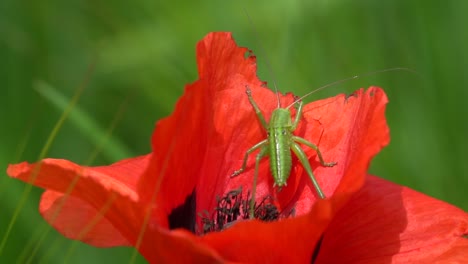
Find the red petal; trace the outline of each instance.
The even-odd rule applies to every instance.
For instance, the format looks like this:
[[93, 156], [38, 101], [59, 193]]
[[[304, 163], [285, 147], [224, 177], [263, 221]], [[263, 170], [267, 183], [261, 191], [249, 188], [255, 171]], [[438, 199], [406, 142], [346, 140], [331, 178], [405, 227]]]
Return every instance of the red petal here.
[[[177, 103], [174, 114], [167, 118], [158, 122], [153, 137], [153, 148], [155, 153], [150, 167], [140, 182], [139, 188], [147, 201], [154, 199], [165, 215], [184, 202], [186, 197], [196, 189], [196, 211], [211, 210], [216, 206], [216, 196], [243, 186], [246, 191], [252, 186], [253, 168], [249, 166], [247, 172], [232, 180], [229, 176], [240, 167], [245, 151], [264, 138], [266, 134], [261, 127], [245, 93], [246, 85], [250, 87], [253, 96], [267, 119], [276, 107], [276, 96], [271, 90], [262, 87], [255, 74], [255, 58], [251, 57], [245, 58], [246, 49], [237, 46], [229, 33], [211, 33], [197, 45], [197, 55], [200, 78], [194, 84], [187, 86], [184, 95]], [[388, 130], [385, 123], [384, 112], [386, 100], [385, 94], [379, 88], [371, 88], [365, 94], [362, 90], [347, 99], [344, 95], [307, 105], [304, 112], [304, 119], [296, 134], [318, 144], [328, 161], [338, 161], [338, 165], [333, 168], [324, 168], [318, 164], [313, 150], [306, 150], [315, 168], [314, 172], [328, 195], [333, 194], [342, 179], [347, 179], [338, 190], [342, 192], [354, 191], [361, 185], [371, 157], [388, 142]], [[304, 201], [298, 206], [300, 214], [308, 211], [315, 200], [316, 195], [307, 176], [299, 165], [293, 169], [291, 178], [303, 181], [300, 192], [296, 192], [296, 187], [284, 188], [282, 200], [287, 204], [291, 199]], [[258, 184], [258, 198], [273, 192], [273, 184], [267, 161], [261, 163]], [[281, 96], [283, 106], [292, 102], [293, 96]]]
[[321, 247], [321, 251], [316, 263], [440, 263], [468, 263], [468, 239], [462, 237], [468, 233], [468, 214], [461, 210], [451, 205], [412, 190], [369, 175], [365, 185], [336, 216], [326, 231]]
[[222, 232], [211, 233], [199, 239], [214, 249], [222, 256], [230, 261], [249, 263], [310, 263], [316, 243], [336, 211], [331, 205], [330, 201], [322, 200], [316, 203], [309, 214], [298, 217], [277, 222], [269, 223], [254, 221], [247, 221], [235, 223], [234, 226]]
[[[325, 160], [339, 162], [332, 168], [327, 168], [320, 165], [315, 151], [307, 147], [303, 147], [312, 165], [315, 176], [327, 196], [335, 194], [344, 194], [343, 198], [355, 192], [362, 186], [367, 169], [373, 156], [389, 142], [389, 132], [384, 115], [387, 98], [382, 89], [375, 87], [371, 87], [366, 92], [362, 89], [349, 97], [342, 95], [327, 99], [314, 102], [304, 107], [304, 118], [295, 132], [295, 134], [317, 144], [321, 150]], [[307, 174], [303, 169], [301, 164], [295, 161], [288, 184], [278, 195], [280, 202], [286, 207], [293, 202], [298, 215], [308, 212], [316, 200], [317, 194]], [[239, 107], [238, 112], [246, 111], [253, 123], [244, 122], [236, 127], [247, 126], [244, 130], [236, 129], [237, 136], [232, 144], [233, 152], [232, 159], [238, 159], [226, 174], [240, 167], [245, 151], [266, 136], [260, 133], [259, 124], [249, 104], [245, 102], [247, 109]], [[257, 199], [275, 192], [273, 188], [273, 179], [265, 160], [259, 171], [259, 183], [257, 187]], [[275, 108], [273, 101], [275, 96], [269, 89], [258, 88], [254, 91], [259, 94], [254, 98], [268, 117]], [[227, 190], [232, 190], [237, 188], [241, 185], [248, 189], [252, 184], [254, 170], [251, 166], [244, 174], [227, 182]], [[281, 97], [285, 101], [291, 98]], [[256, 131], [256, 133], [248, 133], [248, 131]], [[246, 95], [243, 100], [247, 101]]]
[[[304, 107], [304, 120], [297, 129], [296, 135], [316, 143], [321, 150], [325, 160], [339, 162], [334, 167], [328, 168], [321, 166], [314, 150], [304, 147], [306, 153], [312, 166], [314, 174], [322, 189], [327, 196], [341, 194], [348, 196], [358, 190], [362, 185], [371, 160], [381, 149], [389, 143], [389, 131], [385, 117], [385, 107], [388, 100], [383, 90], [377, 87], [371, 87], [366, 91], [360, 89], [350, 96], [340, 95], [323, 100], [312, 102]], [[306, 172], [302, 169], [302, 165], [298, 164], [296, 173], [305, 188], [295, 193], [296, 196], [290, 199], [297, 199], [296, 208], [296, 213], [307, 212], [316, 199], [317, 195]], [[286, 195], [281, 198], [286, 199]]]
[[[216, 202], [216, 195], [222, 195], [226, 189], [226, 183], [233, 170], [231, 154], [237, 148], [236, 143], [243, 140], [237, 132], [237, 127], [245, 125], [242, 121], [248, 120], [252, 123], [256, 122], [246, 99], [245, 86], [249, 85], [254, 89], [262, 84], [256, 77], [255, 59], [251, 57], [245, 58], [246, 48], [239, 48], [232, 39], [231, 33], [213, 33], [206, 36], [197, 46], [197, 54], [199, 73], [199, 80], [193, 84], [186, 87], [185, 92], [176, 105], [174, 113], [169, 117], [158, 122], [152, 138], [154, 154], [151, 165], [139, 184], [139, 192], [149, 201], [156, 199], [157, 208], [167, 214], [178, 205], [182, 204], [187, 196], [193, 192], [196, 185], [196, 204], [199, 211], [212, 209]], [[259, 130], [251, 130], [258, 134]], [[240, 147], [245, 146], [244, 142]]]
[[46, 220], [50, 224], [67, 238], [78, 240], [97, 247], [128, 246], [132, 246], [113, 225], [110, 221], [102, 217], [98, 210], [97, 210], [88, 203], [74, 196], [69, 196], [53, 191], [45, 191], [42, 196], [39, 208], [42, 215]]
[[[139, 197], [135, 191], [138, 178], [146, 167], [151, 155], [124, 160], [109, 166], [97, 167], [80, 166], [67, 160], [51, 159], [46, 159], [36, 164], [29, 164], [25, 162], [9, 166], [7, 172], [10, 176], [49, 190], [43, 196], [40, 209], [46, 220], [60, 232], [68, 237], [75, 238], [82, 237], [84, 241], [100, 246], [108, 246], [125, 245], [136, 240], [143, 218], [139, 208]], [[94, 221], [97, 213], [104, 214], [104, 219], [87, 234], [83, 234], [81, 228]], [[104, 234], [110, 235], [111, 230], [119, 230], [119, 232], [103, 239]], [[69, 197], [65, 200], [64, 194], [69, 192]], [[55, 216], [58, 209], [59, 214]]]
[[154, 226], [147, 229], [147, 231], [143, 237], [140, 246], [138, 250], [145, 258], [150, 263], [224, 263], [224, 262], [217, 252], [213, 249], [204, 244], [198, 242], [198, 237], [184, 229], [181, 229], [170, 231], [159, 226]]

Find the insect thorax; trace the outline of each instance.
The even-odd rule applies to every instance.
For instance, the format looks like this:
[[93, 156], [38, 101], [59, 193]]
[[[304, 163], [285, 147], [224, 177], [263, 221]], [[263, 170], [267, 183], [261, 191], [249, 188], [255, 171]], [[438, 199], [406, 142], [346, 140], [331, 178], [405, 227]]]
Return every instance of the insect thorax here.
[[270, 128], [279, 127], [291, 127], [292, 125], [291, 114], [289, 110], [284, 108], [278, 108], [273, 111], [273, 112], [270, 119], [269, 126]]

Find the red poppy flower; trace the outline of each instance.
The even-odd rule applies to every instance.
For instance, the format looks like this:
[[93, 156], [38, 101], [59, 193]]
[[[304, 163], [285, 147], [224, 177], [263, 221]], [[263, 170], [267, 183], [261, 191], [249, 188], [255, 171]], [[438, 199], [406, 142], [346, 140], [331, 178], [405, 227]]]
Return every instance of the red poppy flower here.
[[[95, 246], [106, 247], [123, 245], [136, 247], [149, 262], [192, 263], [233, 262], [266, 263], [353, 263], [370, 263], [442, 260], [462, 260], [467, 258], [468, 217], [466, 213], [450, 205], [366, 174], [371, 158], [390, 141], [384, 114], [387, 99], [381, 88], [371, 87], [366, 92], [362, 89], [349, 96], [342, 95], [308, 104], [304, 107], [303, 116], [295, 134], [317, 144], [327, 161], [339, 162], [330, 169], [321, 166], [314, 151], [304, 147], [316, 177], [328, 199], [319, 200], [309, 178], [298, 161], [294, 159], [288, 185], [279, 192], [274, 188], [266, 159], [260, 164], [256, 200], [258, 207], [271, 195], [272, 206], [279, 212], [294, 212], [294, 216], [268, 223], [257, 220], [232, 221], [243, 217], [231, 215], [231, 223], [217, 232], [201, 234], [218, 220], [209, 218], [220, 212], [220, 197], [227, 197], [241, 187], [245, 201], [252, 186], [253, 169], [251, 157], [247, 171], [234, 179], [229, 176], [241, 166], [243, 156], [247, 149], [266, 137], [245, 93], [246, 85], [250, 87], [254, 99], [268, 119], [277, 104], [275, 95], [256, 76], [255, 56], [244, 56], [248, 49], [237, 47], [229, 33], [211, 33], [197, 45], [199, 80], [187, 86], [172, 115], [158, 122], [152, 138], [152, 154], [125, 160], [108, 166], [96, 167], [81, 166], [65, 160], [47, 159], [35, 164], [23, 163], [9, 166], [7, 173], [11, 176], [46, 189], [41, 199], [39, 210], [46, 220], [63, 235]], [[294, 96], [280, 95], [281, 105], [285, 107], [294, 101]]]

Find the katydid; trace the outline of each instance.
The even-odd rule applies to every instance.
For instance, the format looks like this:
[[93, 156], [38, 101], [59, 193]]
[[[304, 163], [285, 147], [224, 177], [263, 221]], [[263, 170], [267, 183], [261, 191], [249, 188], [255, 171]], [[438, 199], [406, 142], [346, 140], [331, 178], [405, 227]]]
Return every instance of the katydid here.
[[298, 104], [296, 116], [293, 121], [289, 108], [283, 108], [279, 107], [274, 110], [268, 123], [266, 121], [264, 116], [252, 96], [250, 88], [246, 85], [246, 91], [249, 101], [253, 108], [262, 126], [267, 132], [267, 138], [256, 144], [247, 151], [244, 156], [242, 167], [230, 176], [233, 177], [240, 175], [246, 168], [248, 157], [252, 152], [259, 149], [259, 152], [256, 157], [254, 178], [250, 203], [250, 210], [249, 214], [250, 218], [254, 218], [254, 210], [256, 186], [258, 175], [258, 168], [261, 159], [266, 156], [270, 156], [270, 167], [274, 180], [274, 187], [282, 188], [283, 186], [287, 186], [287, 180], [290, 174], [292, 163], [291, 151], [296, 155], [309, 176], [318, 195], [321, 199], [325, 199], [325, 195], [314, 176], [307, 157], [299, 143], [307, 146], [315, 150], [319, 159], [321, 164], [326, 167], [331, 167], [337, 164], [336, 162], [325, 162], [322, 156], [320, 149], [313, 143], [303, 138], [294, 135], [293, 133], [297, 127], [301, 118], [303, 105], [302, 100], [296, 101], [294, 105]]
[[[259, 142], [246, 151], [241, 168], [233, 172], [231, 177], [236, 177], [245, 171], [249, 155], [254, 151], [259, 150], [255, 160], [255, 168], [249, 212], [249, 216], [252, 220], [254, 216], [256, 185], [258, 177], [259, 164], [262, 158], [270, 155], [270, 168], [274, 181], [273, 187], [277, 186], [280, 190], [283, 186], [287, 186], [287, 179], [289, 178], [292, 164], [292, 158], [291, 151], [295, 154], [310, 178], [319, 198], [324, 200], [326, 197], [315, 177], [307, 157], [304, 151], [299, 144], [302, 144], [315, 150], [321, 165], [325, 167], [333, 167], [338, 162], [326, 162], [323, 157], [321, 152], [317, 145], [303, 138], [294, 135], [293, 133], [301, 120], [303, 105], [302, 99], [311, 94], [327, 87], [353, 79], [382, 72], [400, 70], [413, 71], [407, 68], [391, 68], [354, 76], [331, 83], [321, 87], [297, 99], [290, 105], [285, 108], [281, 108], [278, 93], [275, 84], [275, 89], [278, 100], [278, 107], [274, 110], [268, 124], [262, 112], [253, 98], [250, 88], [246, 85], [246, 94], [262, 126], [267, 132], [267, 138]], [[296, 106], [297, 112], [293, 120], [289, 109], [292, 105]]]

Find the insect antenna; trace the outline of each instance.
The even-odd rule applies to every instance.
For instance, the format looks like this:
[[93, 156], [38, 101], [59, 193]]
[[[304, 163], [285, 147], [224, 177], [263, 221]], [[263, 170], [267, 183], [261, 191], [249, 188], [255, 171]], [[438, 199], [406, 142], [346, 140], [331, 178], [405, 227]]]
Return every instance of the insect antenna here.
[[327, 84], [307, 93], [304, 95], [294, 100], [291, 104], [286, 107], [286, 109], [288, 109], [306, 97], [312, 94], [322, 90], [329, 87], [351, 80], [373, 75], [380, 73], [394, 71], [406, 71], [417, 75], [420, 76], [420, 74], [416, 71], [410, 68], [400, 67], [396, 67], [394, 68], [390, 68], [379, 70], [369, 72], [362, 74], [356, 75], [346, 78]]
[[244, 7], [244, 11], [253, 30], [255, 34], [255, 39], [259, 46], [259, 50], [265, 55], [265, 63], [268, 71], [272, 79], [273, 84], [275, 92], [277, 99], [277, 108], [281, 108], [280, 97], [276, 83], [275, 75], [274, 74], [270, 63], [266, 55], [266, 53], [260, 40], [258, 36], [259, 36], [258, 32], [253, 21], [245, 8]]

